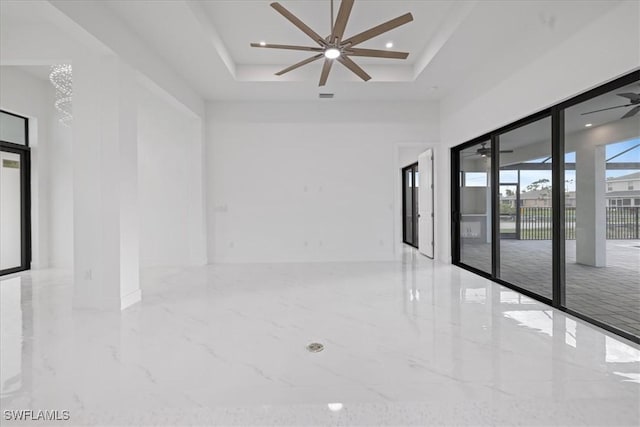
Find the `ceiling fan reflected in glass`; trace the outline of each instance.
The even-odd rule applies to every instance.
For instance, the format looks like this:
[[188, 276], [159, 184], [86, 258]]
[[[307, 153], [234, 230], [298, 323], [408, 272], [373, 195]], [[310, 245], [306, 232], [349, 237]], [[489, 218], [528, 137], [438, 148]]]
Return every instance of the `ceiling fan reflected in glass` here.
[[312, 39], [318, 46], [309, 47], [305, 46], [285, 45], [261, 43], [251, 43], [251, 47], [294, 50], [313, 52], [313, 56], [275, 73], [279, 76], [322, 58], [324, 58], [324, 63], [320, 77], [319, 86], [325, 86], [334, 61], [338, 61], [364, 81], [370, 81], [371, 77], [349, 57], [353, 56], [398, 59], [406, 59], [410, 53], [385, 50], [367, 49], [354, 47], [364, 42], [412, 21], [413, 17], [411, 13], [407, 13], [348, 38], [343, 38], [348, 21], [354, 4], [354, 0], [342, 0], [335, 21], [333, 17], [333, 0], [330, 0], [331, 6], [331, 32], [329, 36], [322, 37], [280, 4], [274, 1], [270, 6], [278, 12]]
[[635, 107], [625, 113], [620, 119], [624, 119], [636, 115], [640, 110], [640, 93], [620, 93], [615, 95], [628, 99], [630, 103], [623, 105], [615, 106], [583, 113], [580, 115], [586, 115], [598, 112], [610, 110], [620, 108], [631, 107]]
[[[490, 157], [491, 155], [491, 149], [490, 147], [486, 147], [486, 143], [480, 143], [481, 147], [477, 149], [475, 154], [480, 156], [483, 157]], [[515, 151], [513, 150], [500, 150], [500, 153], [512, 153]]]

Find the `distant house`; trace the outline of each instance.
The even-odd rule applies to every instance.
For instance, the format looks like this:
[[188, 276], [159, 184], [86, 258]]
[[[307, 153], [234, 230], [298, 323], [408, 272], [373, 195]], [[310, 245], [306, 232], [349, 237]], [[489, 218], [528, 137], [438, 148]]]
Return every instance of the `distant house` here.
[[[552, 207], [551, 189], [534, 190], [521, 192], [520, 197], [520, 207]], [[508, 195], [502, 194], [500, 198], [502, 206], [507, 206], [514, 209], [516, 205], [516, 195], [512, 194]], [[575, 191], [569, 191], [565, 193], [565, 207], [576, 207], [576, 195]]]
[[[606, 180], [605, 201], [607, 207], [640, 207], [640, 172], [637, 172], [617, 177], [609, 178]], [[552, 207], [551, 189], [541, 189], [521, 192], [520, 197], [520, 207]], [[501, 205], [510, 208], [516, 208], [516, 194], [503, 194], [500, 195]], [[565, 207], [576, 207], [576, 191], [567, 191], [565, 194]]]
[[605, 196], [607, 207], [627, 207], [640, 206], [640, 172], [633, 173], [617, 177], [609, 178], [606, 181], [606, 191]]

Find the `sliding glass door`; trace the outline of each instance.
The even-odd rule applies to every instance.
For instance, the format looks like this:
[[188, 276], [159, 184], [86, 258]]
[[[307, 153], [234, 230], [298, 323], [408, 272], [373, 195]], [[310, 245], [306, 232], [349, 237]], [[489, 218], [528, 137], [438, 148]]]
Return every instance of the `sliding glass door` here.
[[1, 111], [0, 116], [0, 275], [7, 274], [28, 269], [30, 265], [30, 230], [29, 197], [29, 153], [27, 133], [27, 119]]
[[500, 151], [495, 155], [499, 160], [499, 173], [500, 181], [498, 198], [500, 206], [499, 227], [499, 245], [496, 277], [549, 299], [552, 295], [552, 198], [551, 171], [551, 116], [545, 117], [516, 127], [496, 136]]
[[459, 167], [458, 186], [460, 205], [458, 213], [458, 225], [456, 230], [460, 237], [460, 260], [467, 265], [479, 270], [490, 274], [492, 270], [492, 246], [491, 223], [492, 217], [491, 194], [491, 184], [492, 180], [491, 169], [491, 141], [482, 141], [459, 151], [458, 157]]
[[418, 248], [418, 233], [419, 203], [418, 205], [419, 196], [418, 192], [419, 186], [419, 179], [418, 162], [402, 169], [403, 191], [403, 242]]
[[452, 258], [454, 263], [636, 342], [640, 343], [640, 167], [640, 72], [637, 71], [452, 149]]
[[[633, 82], [572, 106], [564, 111], [565, 124], [564, 133], [565, 237], [566, 307], [604, 323], [609, 324], [640, 337], [640, 102], [640, 84]], [[597, 111], [611, 106], [624, 106], [602, 111]]]

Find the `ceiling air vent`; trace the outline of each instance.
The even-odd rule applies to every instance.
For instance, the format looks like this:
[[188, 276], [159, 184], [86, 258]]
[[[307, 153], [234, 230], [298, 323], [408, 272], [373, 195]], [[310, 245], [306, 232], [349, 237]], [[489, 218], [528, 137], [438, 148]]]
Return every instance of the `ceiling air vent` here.
[[320, 93], [319, 96], [320, 99], [330, 99], [334, 98], [334, 94], [332, 93]]

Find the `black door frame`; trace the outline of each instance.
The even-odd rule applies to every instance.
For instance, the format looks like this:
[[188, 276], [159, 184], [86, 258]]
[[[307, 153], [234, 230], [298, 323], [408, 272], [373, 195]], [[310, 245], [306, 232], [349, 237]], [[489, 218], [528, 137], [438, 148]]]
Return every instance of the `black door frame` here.
[[[520, 239], [520, 186], [519, 182], [502, 182], [498, 185], [503, 186], [513, 186], [517, 188], [515, 192], [516, 196], [515, 203], [515, 212], [514, 216], [515, 224], [515, 232], [507, 234], [508, 233], [500, 233], [502, 239]], [[513, 236], [510, 235], [513, 234]]]
[[[564, 113], [565, 109], [640, 80], [640, 69], [623, 76], [510, 124], [451, 148], [451, 226], [452, 244], [451, 255], [453, 264], [470, 271], [590, 323], [640, 345], [640, 338], [613, 326], [566, 307], [565, 270], [565, 201], [564, 175], [565, 169]], [[551, 117], [552, 181], [552, 222], [552, 299], [542, 296], [499, 278], [500, 259], [499, 230], [499, 166], [500, 135], [546, 117]], [[492, 153], [491, 157], [492, 227], [492, 272], [488, 273], [463, 263], [460, 258], [460, 162], [459, 158], [461, 150], [491, 139]]]
[[[403, 243], [407, 244], [417, 249], [419, 245], [415, 243], [418, 242], [418, 220], [419, 216], [418, 209], [418, 189], [415, 185], [415, 177], [418, 170], [418, 161], [401, 169], [402, 179], [402, 237]], [[412, 179], [413, 184], [411, 188], [412, 194], [412, 241], [410, 242], [406, 240], [407, 219], [406, 192], [407, 187], [406, 178], [406, 171], [411, 171]]]
[[18, 144], [2, 140], [0, 140], [0, 151], [10, 152], [20, 155], [21, 161], [21, 177], [20, 181], [21, 189], [21, 265], [18, 267], [0, 270], [0, 276], [31, 269], [32, 252], [31, 233], [31, 168], [29, 138], [29, 118], [0, 109], [0, 112], [20, 118], [25, 120], [25, 145]]

